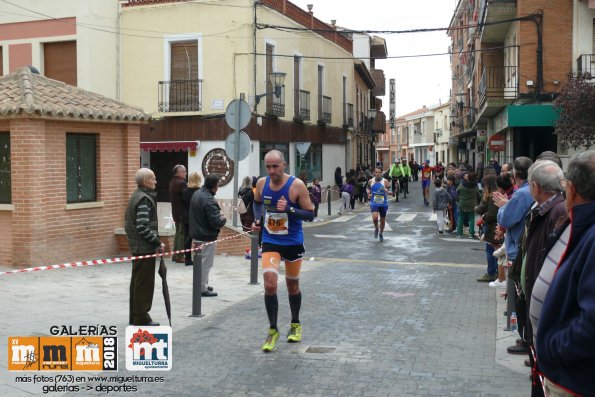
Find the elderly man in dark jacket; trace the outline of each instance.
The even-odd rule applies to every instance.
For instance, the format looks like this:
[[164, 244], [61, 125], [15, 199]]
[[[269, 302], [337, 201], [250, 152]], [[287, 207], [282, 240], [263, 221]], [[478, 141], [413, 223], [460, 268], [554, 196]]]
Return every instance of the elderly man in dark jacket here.
[[[169, 185], [169, 194], [172, 210], [172, 216], [175, 223], [175, 228], [176, 230], [174, 242], [174, 250], [183, 250], [185, 237], [184, 224], [182, 219], [183, 203], [182, 195], [184, 190], [187, 186], [186, 178], [187, 172], [186, 168], [182, 165], [177, 164], [173, 169], [173, 176]], [[172, 260], [179, 263], [185, 263], [184, 254], [176, 254], [172, 256]]]
[[214, 197], [218, 189], [219, 176], [215, 174], [210, 174], [205, 179], [203, 187], [193, 195], [190, 204], [190, 233], [193, 239], [204, 243], [202, 258], [202, 279], [201, 292], [202, 296], [210, 297], [219, 295], [209, 287], [209, 273], [213, 265], [216, 246], [216, 242], [220, 229], [226, 224], [226, 219], [222, 213], [219, 205]]
[[[565, 201], [561, 193], [562, 189], [561, 182], [564, 177], [563, 172], [557, 164], [548, 160], [539, 160], [529, 168], [528, 177], [530, 192], [535, 202], [526, 216], [525, 228], [520, 241], [517, 258], [521, 257], [523, 261], [516, 261], [511, 272], [511, 277], [519, 280], [521, 294], [518, 298], [518, 303], [526, 305], [524, 310], [517, 306], [517, 314], [524, 327], [523, 342], [508, 348], [509, 352], [527, 352], [526, 344], [533, 347], [533, 330], [530, 322], [527, 317], [530, 312], [531, 296], [533, 288], [547, 254], [546, 249], [550, 235], [553, 233], [557, 221], [566, 214]], [[540, 385], [535, 384], [532, 396], [540, 396]], [[533, 366], [532, 355], [530, 354], [526, 364]]]
[[[153, 254], [157, 251], [162, 251], [164, 247], [158, 236], [158, 226], [155, 188], [157, 183], [153, 170], [142, 168], [137, 171], [135, 178], [137, 188], [133, 193], [129, 201], [125, 216], [125, 228], [131, 253], [135, 256]], [[149, 313], [152, 303], [155, 279], [155, 257], [150, 258], [132, 260], [132, 272], [130, 286], [129, 311], [129, 324], [158, 326], [160, 324], [153, 321]]]

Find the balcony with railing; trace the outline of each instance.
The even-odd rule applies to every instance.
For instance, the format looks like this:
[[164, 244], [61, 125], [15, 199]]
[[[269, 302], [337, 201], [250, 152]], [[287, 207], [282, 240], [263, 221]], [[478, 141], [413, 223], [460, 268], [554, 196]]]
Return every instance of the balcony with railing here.
[[196, 112], [202, 110], [202, 80], [174, 80], [170, 81], [158, 81], [158, 112]]
[[331, 97], [326, 96], [322, 95], [319, 95], [318, 104], [318, 123], [323, 124], [330, 124], [332, 120], [332, 101]]
[[310, 120], [310, 93], [311, 92], [299, 89], [294, 89], [294, 120], [299, 121], [305, 121]]
[[354, 127], [354, 108], [353, 104], [348, 103], [344, 103], [344, 108], [343, 106], [344, 111], [343, 120], [343, 127], [346, 128], [350, 128]]
[[481, 21], [484, 25], [483, 27], [482, 42], [498, 43], [503, 42], [513, 21], [503, 23], [499, 21], [514, 19], [517, 15], [517, 0], [484, 0], [487, 5], [487, 10], [483, 10], [484, 6], [482, 3], [480, 17], [484, 17]]
[[283, 117], [285, 116], [285, 87], [284, 84], [281, 88], [279, 98], [274, 94], [270, 96], [270, 101], [267, 101], [267, 107], [266, 114], [270, 116]]
[[480, 117], [489, 117], [493, 116], [497, 113], [504, 107], [514, 101], [518, 96], [518, 66], [487, 66], [484, 67], [479, 86], [479, 107]]
[[372, 95], [377, 96], [382, 96], [386, 95], [386, 79], [383, 70], [379, 69], [374, 69], [374, 68], [369, 71], [373, 79], [375, 86], [372, 90]]
[[577, 62], [577, 71], [580, 73], [587, 73], [591, 74], [591, 76], [595, 78], [595, 54], [583, 54], [578, 57]]

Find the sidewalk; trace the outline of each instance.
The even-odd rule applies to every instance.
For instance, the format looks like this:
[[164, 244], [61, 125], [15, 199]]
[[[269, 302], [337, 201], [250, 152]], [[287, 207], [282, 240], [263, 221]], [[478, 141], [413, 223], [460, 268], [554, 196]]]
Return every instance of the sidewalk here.
[[[0, 395], [14, 397], [20, 396], [41, 395], [40, 384], [15, 383], [15, 376], [23, 373], [7, 371], [7, 336], [51, 336], [50, 327], [54, 325], [63, 326], [98, 325], [117, 326], [120, 346], [119, 363], [119, 372], [125, 369], [124, 352], [124, 332], [128, 324], [128, 294], [131, 266], [130, 262], [87, 267], [50, 270], [0, 276], [0, 287], [3, 292], [3, 304], [0, 310], [0, 315], [4, 320], [0, 325], [0, 358], [0, 371], [7, 375], [0, 378]], [[250, 260], [235, 256], [216, 256], [209, 280], [220, 296], [211, 298], [202, 298], [202, 318], [187, 317], [192, 311], [192, 267], [166, 260], [168, 271], [167, 275], [172, 307], [172, 324], [174, 335], [188, 327], [202, 323], [211, 323], [214, 315], [249, 297], [263, 293], [262, 278], [259, 268], [258, 285], [250, 285]], [[167, 326], [167, 320], [159, 275], [156, 275], [156, 285], [151, 313], [153, 320]], [[307, 271], [315, 267], [309, 263], [302, 271]], [[88, 375], [77, 371], [73, 374]]]

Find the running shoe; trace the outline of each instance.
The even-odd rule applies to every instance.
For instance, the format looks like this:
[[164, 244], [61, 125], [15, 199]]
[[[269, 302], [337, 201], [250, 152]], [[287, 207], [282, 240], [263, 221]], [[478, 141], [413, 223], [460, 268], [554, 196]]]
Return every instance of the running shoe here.
[[262, 347], [263, 352], [270, 352], [275, 351], [277, 347], [277, 343], [279, 339], [280, 335], [279, 331], [276, 329], [269, 329], [267, 338], [266, 338], [265, 342]]
[[383, 236], [381, 232], [379, 235], [379, 239], [382, 243], [383, 239]]
[[379, 232], [378, 228], [376, 228], [374, 234], [374, 238], [378, 238]]
[[287, 342], [292, 343], [301, 342], [301, 340], [302, 328], [300, 323], [290, 323], [290, 328], [287, 335]]

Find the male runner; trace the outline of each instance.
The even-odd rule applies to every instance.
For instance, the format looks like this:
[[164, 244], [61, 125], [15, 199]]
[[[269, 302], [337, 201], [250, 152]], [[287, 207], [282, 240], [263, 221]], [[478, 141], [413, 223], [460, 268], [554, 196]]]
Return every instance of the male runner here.
[[421, 169], [422, 179], [422, 185], [424, 204], [425, 206], [429, 206], [429, 188], [432, 177], [432, 175], [434, 168], [429, 165], [430, 161], [426, 160]]
[[[374, 238], [379, 238], [380, 241], [383, 241], [383, 233], [385, 226], [385, 219], [388, 207], [388, 201], [387, 197], [389, 185], [389, 180], [382, 178], [382, 169], [376, 166], [374, 173], [374, 177], [368, 183], [369, 196], [373, 222], [375, 227]], [[378, 221], [380, 215], [380, 226]]]
[[285, 262], [285, 276], [292, 318], [287, 338], [287, 342], [300, 342], [302, 329], [299, 318], [302, 297], [299, 284], [299, 278], [304, 250], [303, 240], [302, 220], [310, 221], [314, 220], [314, 207], [309, 197], [309, 193], [305, 185], [301, 180], [289, 175], [284, 172], [287, 164], [282, 153], [276, 150], [271, 150], [265, 156], [264, 161], [268, 176], [259, 179], [256, 185], [253, 204], [255, 219], [253, 230], [257, 231], [261, 230], [261, 220], [264, 215], [262, 231], [262, 263], [265, 293], [265, 305], [270, 325], [267, 337], [262, 347], [263, 352], [275, 351], [280, 334], [277, 325], [278, 304], [277, 293], [278, 273], [281, 260]]

